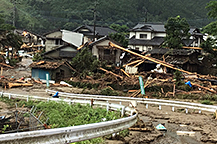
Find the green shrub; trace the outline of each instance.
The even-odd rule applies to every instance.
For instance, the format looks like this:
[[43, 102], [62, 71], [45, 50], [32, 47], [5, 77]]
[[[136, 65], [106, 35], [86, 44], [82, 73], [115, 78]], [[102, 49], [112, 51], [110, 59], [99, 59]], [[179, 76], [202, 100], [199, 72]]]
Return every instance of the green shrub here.
[[212, 105], [213, 105], [212, 101], [211, 103], [210, 100], [205, 100], [201, 102], [201, 104]]
[[9, 63], [9, 65], [14, 66], [19, 62], [19, 59], [11, 58], [13, 59], [8, 59]]
[[110, 89], [111, 88], [105, 88], [101, 90], [100, 94], [102, 95], [115, 96], [119, 95], [119, 93]]

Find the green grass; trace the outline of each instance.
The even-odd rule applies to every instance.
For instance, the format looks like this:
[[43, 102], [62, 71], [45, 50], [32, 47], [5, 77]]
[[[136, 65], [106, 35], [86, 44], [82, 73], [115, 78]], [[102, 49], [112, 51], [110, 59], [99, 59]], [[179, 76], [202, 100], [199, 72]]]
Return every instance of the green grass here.
[[[23, 100], [3, 98], [1, 96], [0, 100], [6, 103], [12, 107], [15, 107], [16, 102], [18, 106], [21, 107], [25, 104], [25, 107], [31, 108], [33, 105], [37, 107], [37, 111], [33, 114], [37, 116], [43, 111], [43, 115], [39, 119], [43, 122], [45, 122], [47, 118], [49, 118], [48, 123], [51, 127], [52, 128], [68, 127], [73, 126], [88, 124], [102, 122], [102, 118], [106, 118], [106, 121], [118, 119], [120, 118], [120, 112], [108, 111], [108, 113], [106, 109], [98, 108], [99, 107], [93, 108], [89, 106], [91, 105], [84, 105], [78, 104], [70, 105], [64, 102], [63, 101], [58, 103], [54, 101], [46, 102], [35, 101], [29, 100], [29, 102], [23, 101]], [[75, 143], [82, 144], [101, 143], [105, 140], [101, 137], [97, 138], [80, 142]], [[125, 132], [127, 131], [120, 132], [124, 134], [127, 133]]]

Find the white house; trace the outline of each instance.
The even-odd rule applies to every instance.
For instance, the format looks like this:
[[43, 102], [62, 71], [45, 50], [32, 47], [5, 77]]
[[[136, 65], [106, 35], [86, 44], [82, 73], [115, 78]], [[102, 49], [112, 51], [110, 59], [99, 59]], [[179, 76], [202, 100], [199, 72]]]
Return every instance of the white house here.
[[[135, 27], [130, 30], [129, 43], [128, 47], [132, 49], [133, 49], [141, 51], [149, 51], [155, 48], [159, 48], [163, 43], [166, 36], [166, 32], [164, 26], [164, 24], [160, 23], [138, 23]], [[183, 45], [190, 47], [198, 47], [203, 40], [203, 35], [204, 34], [200, 33], [200, 30], [196, 28], [191, 28], [189, 32], [191, 35], [190, 39], [188, 40], [183, 40]]]

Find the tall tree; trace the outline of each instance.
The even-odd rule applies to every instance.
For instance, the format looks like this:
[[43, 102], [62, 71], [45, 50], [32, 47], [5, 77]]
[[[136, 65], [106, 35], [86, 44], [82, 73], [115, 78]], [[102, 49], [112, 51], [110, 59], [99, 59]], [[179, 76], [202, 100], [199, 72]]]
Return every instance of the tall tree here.
[[109, 34], [109, 37], [118, 42], [124, 47], [127, 47], [128, 45], [127, 35], [130, 33], [128, 31], [129, 29], [130, 28], [125, 25], [124, 25], [114, 24], [114, 23], [110, 25], [110, 28], [115, 29], [113, 30], [117, 31], [117, 33], [113, 33]]
[[175, 17], [170, 17], [165, 25], [166, 33], [165, 41], [164, 46], [171, 48], [178, 49], [183, 47], [182, 42], [183, 39], [189, 38], [190, 35], [189, 32], [190, 29], [186, 19], [179, 16]]
[[11, 46], [11, 47], [16, 49], [17, 50], [19, 49], [22, 43], [22, 41], [21, 37], [13, 33], [13, 30], [16, 28], [9, 24], [6, 24], [4, 20], [2, 15], [0, 15], [0, 47], [1, 45], [4, 49], [5, 46], [9, 46], [7, 47]]
[[[204, 27], [203, 30], [203, 32], [209, 34], [209, 37], [200, 45], [204, 50], [205, 51], [211, 55], [208, 55], [212, 58], [216, 58], [217, 56], [217, 51], [213, 50], [217, 48], [216, 44], [217, 44], [216, 42], [217, 38], [216, 39], [217, 33], [217, 21], [214, 21]], [[211, 2], [207, 3], [206, 9], [208, 9], [208, 13], [206, 14], [210, 17], [208, 18], [217, 19], [217, 1], [209, 1]]]

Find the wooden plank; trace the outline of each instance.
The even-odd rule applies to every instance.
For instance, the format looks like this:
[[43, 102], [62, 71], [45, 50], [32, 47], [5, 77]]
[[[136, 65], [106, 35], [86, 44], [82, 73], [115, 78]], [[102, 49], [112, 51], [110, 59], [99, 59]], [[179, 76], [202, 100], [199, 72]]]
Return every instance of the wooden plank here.
[[9, 81], [8, 86], [10, 88], [15, 87], [28, 86], [33, 86], [33, 84], [25, 83], [24, 84], [20, 83], [10, 83]]
[[150, 129], [146, 128], [128, 128], [129, 130], [134, 131], [141, 131], [145, 132], [146, 131], [150, 131]]
[[130, 77], [130, 75], [122, 69], [119, 69], [128, 77]]
[[[196, 86], [209, 91], [215, 93], [217, 93], [217, 92], [209, 88], [202, 86], [198, 84], [194, 83], [191, 82], [192, 87], [193, 86]], [[187, 82], [187, 80], [184, 81]]]
[[134, 66], [132, 67], [137, 67], [138, 66], [144, 62], [144, 60], [140, 62]]
[[14, 67], [11, 66], [3, 63], [0, 63], [0, 65], [8, 67], [13, 69]]
[[129, 66], [137, 63], [142, 61], [144, 60], [137, 60], [135, 61], [134, 61], [130, 63], [123, 65], [123, 67]]
[[190, 74], [194, 74], [194, 73], [183, 70], [182, 69], [176, 68], [166, 63], [164, 63], [164, 62], [150, 57], [144, 56], [140, 54], [134, 52], [126, 49], [115, 44], [111, 42], [109, 42], [109, 44], [111, 47], [115, 47], [122, 50], [130, 53], [142, 58], [149, 60], [158, 64], [160, 64], [169, 68], [180, 71], [184, 73]]

